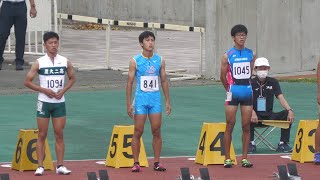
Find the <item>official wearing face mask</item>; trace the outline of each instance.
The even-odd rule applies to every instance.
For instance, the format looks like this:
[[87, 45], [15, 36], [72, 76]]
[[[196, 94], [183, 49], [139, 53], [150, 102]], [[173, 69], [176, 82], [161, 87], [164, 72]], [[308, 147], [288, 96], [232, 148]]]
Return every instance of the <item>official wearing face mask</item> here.
[[[249, 153], [253, 153], [257, 151], [257, 149], [254, 140], [254, 130], [255, 126], [261, 125], [257, 120], [286, 120], [292, 123], [294, 119], [294, 115], [293, 110], [288, 103], [284, 97], [281, 90], [278, 80], [274, 78], [267, 76], [270, 69], [269, 61], [265, 58], [261, 57], [262, 58], [257, 58], [254, 64], [254, 69], [256, 73], [256, 77], [252, 78], [253, 102], [253, 109], [250, 128], [250, 138]], [[277, 151], [287, 153], [292, 152], [292, 149], [289, 145], [290, 134], [291, 124], [289, 129], [281, 129], [281, 134], [280, 141], [278, 145]], [[279, 101], [284, 110], [279, 112], [273, 112], [274, 97], [276, 97]]]

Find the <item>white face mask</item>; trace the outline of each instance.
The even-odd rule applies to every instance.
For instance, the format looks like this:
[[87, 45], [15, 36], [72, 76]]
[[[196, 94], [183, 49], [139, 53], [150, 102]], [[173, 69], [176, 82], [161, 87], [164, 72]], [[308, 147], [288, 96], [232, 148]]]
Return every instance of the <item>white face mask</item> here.
[[259, 70], [261, 71], [257, 71], [257, 73], [256, 73], [258, 77], [258, 78], [263, 79], [265, 79], [266, 78], [268, 74], [268, 70]]

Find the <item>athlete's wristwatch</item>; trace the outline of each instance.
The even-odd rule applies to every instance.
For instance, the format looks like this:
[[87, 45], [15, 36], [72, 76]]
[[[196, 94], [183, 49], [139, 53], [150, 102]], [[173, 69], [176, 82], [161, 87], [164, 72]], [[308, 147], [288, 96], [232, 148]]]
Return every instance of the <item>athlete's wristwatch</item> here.
[[294, 112], [292, 108], [291, 108], [286, 111], [290, 111]]

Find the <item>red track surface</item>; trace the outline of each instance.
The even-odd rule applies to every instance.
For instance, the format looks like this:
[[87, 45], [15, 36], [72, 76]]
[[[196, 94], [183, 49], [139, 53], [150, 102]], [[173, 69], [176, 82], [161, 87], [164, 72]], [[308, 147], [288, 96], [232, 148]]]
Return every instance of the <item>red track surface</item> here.
[[[64, 180], [82, 180], [87, 179], [87, 172], [97, 172], [105, 168], [108, 172], [110, 180], [175, 180], [180, 174], [180, 167], [186, 167], [190, 168], [190, 173], [196, 177], [200, 177], [199, 168], [208, 167], [211, 179], [217, 180], [221, 179], [225, 180], [239, 179], [251, 180], [262, 179], [272, 179], [273, 172], [277, 172], [277, 165], [285, 165], [288, 163], [296, 163], [298, 171], [302, 179], [311, 180], [319, 179], [320, 175], [320, 166], [317, 166], [312, 163], [300, 163], [279, 157], [282, 155], [250, 155], [249, 160], [254, 164], [254, 168], [244, 168], [240, 165], [240, 157], [238, 157], [238, 165], [237, 165], [230, 169], [223, 168], [223, 165], [214, 165], [204, 166], [197, 164], [185, 157], [173, 158], [163, 158], [162, 162], [167, 168], [166, 172], [154, 172], [151, 165], [149, 168], [143, 168], [143, 172], [135, 173], [130, 172], [130, 168], [122, 168], [116, 169], [95, 163], [99, 160], [81, 161], [66, 161], [64, 165], [72, 170], [72, 174], [67, 176], [57, 175], [52, 171], [46, 171], [44, 176], [40, 177], [33, 176], [34, 171], [29, 171], [21, 172], [13, 170], [9, 168], [0, 167], [0, 173], [10, 173], [10, 180], [32, 180], [36, 179], [57, 180], [55, 179]], [[153, 164], [152, 160], [149, 160], [149, 165]]]

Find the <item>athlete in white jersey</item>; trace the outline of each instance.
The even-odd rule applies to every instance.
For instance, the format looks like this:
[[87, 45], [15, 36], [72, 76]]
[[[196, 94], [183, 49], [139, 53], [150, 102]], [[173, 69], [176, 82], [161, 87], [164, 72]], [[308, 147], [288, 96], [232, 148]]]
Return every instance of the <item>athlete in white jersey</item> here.
[[[72, 172], [63, 166], [64, 150], [64, 143], [63, 132], [66, 122], [66, 117], [65, 100], [64, 95], [67, 90], [71, 88], [75, 81], [75, 78], [71, 62], [64, 57], [57, 54], [59, 45], [59, 37], [57, 33], [53, 32], [48, 32], [43, 35], [44, 46], [48, 53], [35, 61], [27, 75], [24, 84], [29, 88], [39, 92], [37, 108], [37, 118], [38, 130], [39, 130], [36, 149], [38, 161], [38, 167], [34, 175], [41, 176], [44, 172], [43, 161], [44, 159], [45, 145], [50, 117], [52, 118], [53, 127], [56, 141], [55, 146], [57, 161], [56, 173], [67, 175]], [[32, 82], [38, 72], [39, 75], [40, 86]], [[66, 73], [69, 78], [69, 82], [65, 85], [64, 79]]]

